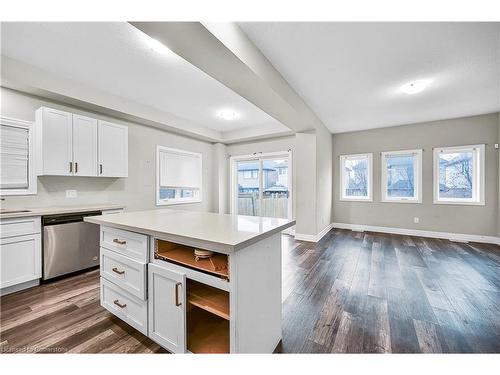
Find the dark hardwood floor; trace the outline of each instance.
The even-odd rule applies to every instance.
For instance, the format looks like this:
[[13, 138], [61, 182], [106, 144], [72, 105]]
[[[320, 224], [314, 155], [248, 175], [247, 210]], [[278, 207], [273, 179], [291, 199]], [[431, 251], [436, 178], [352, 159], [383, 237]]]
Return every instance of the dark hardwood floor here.
[[[427, 238], [371, 233], [359, 233], [346, 230], [333, 230], [316, 244], [297, 241], [284, 235], [283, 258], [283, 339], [276, 352], [293, 353], [303, 352], [310, 353], [500, 353], [500, 247], [495, 245], [472, 243], [467, 244]], [[2, 352], [101, 353], [150, 353], [165, 352], [162, 348], [100, 307], [99, 298], [98, 271], [93, 271], [0, 298], [0, 346]]]

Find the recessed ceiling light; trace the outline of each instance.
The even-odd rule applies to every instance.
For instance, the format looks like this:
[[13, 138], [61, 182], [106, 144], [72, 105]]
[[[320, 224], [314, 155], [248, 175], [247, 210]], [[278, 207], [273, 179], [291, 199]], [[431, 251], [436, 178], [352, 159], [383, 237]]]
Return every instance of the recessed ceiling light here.
[[218, 117], [228, 121], [231, 121], [236, 119], [239, 118], [240, 115], [236, 111], [229, 109], [218, 110], [217, 115]]
[[418, 80], [411, 82], [407, 83], [400, 88], [401, 91], [407, 94], [414, 94], [418, 93], [422, 91], [428, 87], [430, 83], [430, 80]]

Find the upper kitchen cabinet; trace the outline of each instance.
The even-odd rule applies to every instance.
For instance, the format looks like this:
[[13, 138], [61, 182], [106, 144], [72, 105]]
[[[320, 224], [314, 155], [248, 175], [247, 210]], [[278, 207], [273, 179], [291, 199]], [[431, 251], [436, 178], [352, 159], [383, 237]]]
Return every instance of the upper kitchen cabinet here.
[[98, 127], [98, 121], [95, 119], [79, 115], [73, 114], [73, 123], [72, 127], [73, 131], [73, 174], [80, 176], [97, 176], [97, 149]]
[[37, 175], [57, 175], [68, 176], [73, 175], [73, 146], [72, 115], [71, 113], [45, 107], [41, 107], [36, 112], [36, 124], [35, 129], [36, 135], [35, 137], [36, 143]]
[[36, 123], [37, 175], [77, 176], [128, 177], [128, 130], [126, 126], [118, 125], [88, 117], [41, 106], [36, 113]]
[[119, 125], [104, 121], [98, 121], [98, 142], [99, 176], [106, 177], [128, 177], [128, 128], [125, 126]]

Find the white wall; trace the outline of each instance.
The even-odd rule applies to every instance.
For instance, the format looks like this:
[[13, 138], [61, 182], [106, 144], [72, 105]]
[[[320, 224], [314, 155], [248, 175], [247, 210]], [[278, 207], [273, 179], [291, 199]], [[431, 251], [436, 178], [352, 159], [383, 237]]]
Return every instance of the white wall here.
[[[1, 100], [0, 112], [2, 116], [11, 117], [23, 120], [34, 121], [35, 117], [35, 110], [41, 106], [47, 106], [110, 121], [128, 126], [129, 132], [129, 178], [67, 177], [43, 176], [38, 178], [38, 194], [34, 196], [7, 197], [2, 205], [6, 207], [30, 207], [54, 205], [65, 205], [99, 203], [112, 203], [123, 204], [130, 210], [155, 209], [155, 160], [156, 146], [160, 145], [188, 150], [203, 153], [203, 201], [199, 203], [170, 206], [162, 206], [190, 210], [213, 211], [214, 185], [213, 146], [209, 143], [174, 134], [154, 128], [76, 109], [40, 98], [3, 88], [0, 88]], [[65, 189], [75, 189], [78, 193], [78, 198], [65, 198]]]

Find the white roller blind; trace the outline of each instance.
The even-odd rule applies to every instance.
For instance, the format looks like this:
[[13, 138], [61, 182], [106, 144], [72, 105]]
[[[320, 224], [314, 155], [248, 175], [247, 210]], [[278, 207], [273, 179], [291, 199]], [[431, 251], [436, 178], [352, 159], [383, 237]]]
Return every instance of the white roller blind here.
[[178, 187], [201, 188], [202, 163], [201, 154], [184, 153], [181, 151], [177, 151], [166, 149], [160, 149], [159, 156], [160, 187]]
[[23, 189], [29, 187], [29, 173], [28, 169], [29, 151], [29, 134], [28, 129], [19, 128], [5, 125], [0, 126], [0, 188], [5, 189]]

